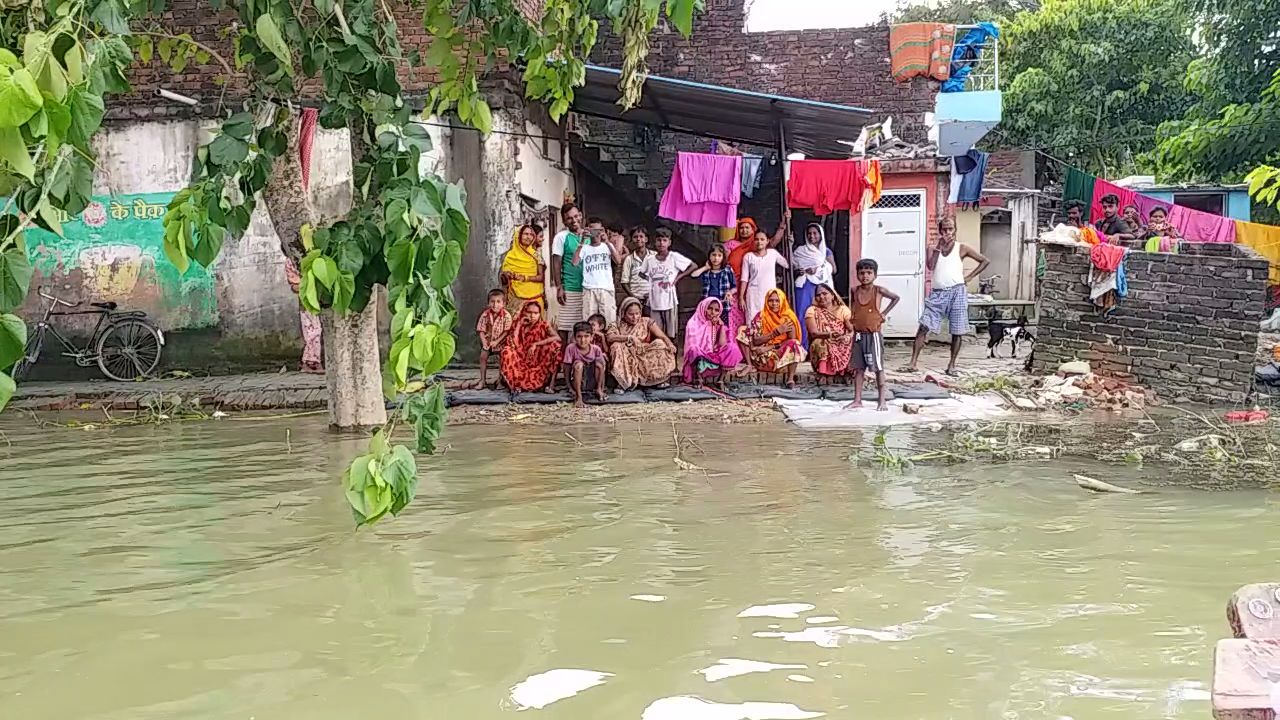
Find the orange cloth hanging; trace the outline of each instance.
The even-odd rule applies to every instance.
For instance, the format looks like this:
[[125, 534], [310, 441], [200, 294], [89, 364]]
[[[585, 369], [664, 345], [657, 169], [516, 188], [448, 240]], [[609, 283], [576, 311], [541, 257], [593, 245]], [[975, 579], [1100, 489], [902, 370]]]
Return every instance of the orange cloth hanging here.
[[865, 188], [863, 198], [862, 208], [865, 209], [876, 203], [881, 198], [883, 183], [883, 179], [879, 160], [871, 160], [866, 162], [866, 172], [864, 176]]
[[921, 76], [944, 82], [950, 78], [950, 66], [955, 34], [955, 25], [940, 23], [909, 23], [890, 26], [889, 47], [892, 78], [900, 83], [914, 77]]

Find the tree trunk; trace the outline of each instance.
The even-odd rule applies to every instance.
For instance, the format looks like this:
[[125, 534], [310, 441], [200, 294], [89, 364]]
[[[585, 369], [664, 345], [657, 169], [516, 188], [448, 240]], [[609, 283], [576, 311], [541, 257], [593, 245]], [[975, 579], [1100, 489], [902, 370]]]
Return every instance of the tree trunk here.
[[[328, 406], [331, 429], [338, 431], [364, 431], [384, 424], [387, 418], [382, 390], [376, 304], [370, 301], [363, 312], [337, 315], [330, 309], [321, 314], [326, 376], [329, 393]], [[304, 252], [300, 231], [304, 223], [319, 228], [344, 217], [349, 212], [351, 197], [345, 194], [341, 202], [330, 202], [331, 207], [317, 207], [302, 186], [302, 171], [298, 149], [301, 113], [293, 113], [288, 126], [288, 151], [276, 158], [262, 195], [285, 256], [299, 263]], [[278, 112], [290, 112], [285, 107]]]
[[338, 315], [327, 309], [321, 316], [324, 338], [326, 377], [329, 393], [328, 405], [330, 428], [336, 431], [365, 431], [383, 425], [387, 419], [384, 398], [382, 393], [376, 305], [371, 301], [363, 312]]

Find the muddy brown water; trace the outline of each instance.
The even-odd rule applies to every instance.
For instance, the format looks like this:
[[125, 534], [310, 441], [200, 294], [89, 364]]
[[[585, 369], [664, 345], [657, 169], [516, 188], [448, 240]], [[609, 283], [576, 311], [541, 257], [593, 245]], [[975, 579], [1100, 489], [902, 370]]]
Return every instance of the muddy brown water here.
[[313, 418], [265, 422], [224, 421], [102, 431], [33, 429], [25, 417], [0, 419], [0, 492], [0, 716], [30, 720], [465, 718], [531, 717], [558, 720], [782, 720], [813, 717], [894, 719], [1207, 718], [1213, 643], [1225, 634], [1224, 601], [1242, 583], [1273, 579], [1280, 539], [1275, 498], [1260, 488], [1212, 492], [1174, 486], [1137, 496], [1091, 495], [1073, 485], [1071, 471], [1139, 484], [1138, 470], [1093, 467], [1082, 461], [920, 468], [903, 475], [858, 469], [844, 459], [856, 433], [803, 433], [782, 425], [682, 427], [706, 454], [688, 453], [708, 474], [676, 470], [669, 427], [658, 425], [558, 428], [452, 427], [409, 512], [370, 531], [354, 532], [335, 477], [360, 444], [330, 437]]

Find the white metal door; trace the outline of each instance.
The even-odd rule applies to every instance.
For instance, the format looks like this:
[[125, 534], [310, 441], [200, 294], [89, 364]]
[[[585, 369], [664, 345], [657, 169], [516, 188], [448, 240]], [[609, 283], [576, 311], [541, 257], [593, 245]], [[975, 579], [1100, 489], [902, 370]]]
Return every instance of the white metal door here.
[[886, 337], [913, 337], [918, 329], [924, 294], [924, 274], [926, 239], [926, 194], [924, 190], [885, 190], [879, 201], [864, 212], [862, 223], [862, 257], [875, 259], [879, 267], [878, 284], [901, 296], [901, 301], [887, 319], [883, 332]]

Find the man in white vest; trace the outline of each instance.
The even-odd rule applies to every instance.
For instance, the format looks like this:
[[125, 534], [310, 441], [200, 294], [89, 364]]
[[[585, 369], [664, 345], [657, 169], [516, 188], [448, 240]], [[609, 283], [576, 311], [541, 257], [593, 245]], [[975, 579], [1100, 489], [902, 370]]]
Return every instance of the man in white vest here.
[[[945, 371], [947, 375], [957, 375], [956, 366], [962, 343], [962, 336], [970, 331], [968, 318], [967, 283], [986, 269], [990, 262], [982, 254], [968, 246], [957, 242], [955, 220], [951, 217], [944, 217], [938, 221], [939, 240], [937, 246], [927, 251], [926, 266], [932, 273], [931, 290], [925, 301], [918, 331], [914, 340], [910, 365], [905, 370], [909, 372], [917, 372], [919, 356], [929, 333], [939, 333], [944, 316], [948, 322], [948, 329], [952, 337], [949, 363]], [[977, 265], [970, 273], [964, 273], [964, 258], [972, 259]]]

